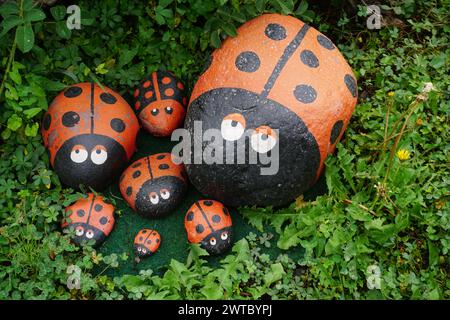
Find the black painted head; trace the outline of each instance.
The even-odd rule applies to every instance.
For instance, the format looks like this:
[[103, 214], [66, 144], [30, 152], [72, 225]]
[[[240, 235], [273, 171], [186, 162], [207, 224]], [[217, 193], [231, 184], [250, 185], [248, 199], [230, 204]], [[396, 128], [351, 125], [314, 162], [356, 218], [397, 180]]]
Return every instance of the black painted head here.
[[119, 174], [121, 170], [127, 161], [126, 153], [123, 147], [116, 141], [106, 136], [93, 134], [83, 134], [74, 137], [66, 141], [58, 151], [55, 158], [54, 167], [63, 184], [67, 185], [74, 188], [78, 188], [80, 184], [99, 190], [106, 188], [111, 179]]
[[150, 256], [154, 253], [143, 245], [139, 244], [135, 244], [134, 247], [134, 252], [136, 256], [142, 258]]
[[[315, 182], [316, 176], [320, 163], [320, 154], [318, 145], [314, 137], [303, 122], [296, 114], [275, 101], [264, 98], [259, 95], [243, 89], [223, 88], [206, 92], [191, 103], [184, 126], [189, 130], [193, 139], [202, 139], [198, 133], [193, 134], [194, 130], [194, 121], [202, 121], [203, 134], [207, 129], [214, 128], [220, 130], [224, 139], [221, 151], [224, 158], [223, 164], [185, 164], [191, 182], [201, 192], [207, 196], [218, 200], [229, 206], [254, 205], [264, 206], [271, 205], [283, 205], [290, 202], [307, 189]], [[256, 141], [271, 138], [273, 148], [256, 149], [258, 156], [258, 162], [251, 165], [248, 155], [250, 148], [254, 149], [252, 145], [252, 139], [241, 133], [249, 129], [262, 134], [252, 136]], [[236, 157], [233, 164], [225, 164], [226, 148], [233, 148], [245, 138], [245, 147], [246, 153], [245, 164], [237, 164]], [[278, 149], [279, 153], [278, 172], [273, 175], [261, 175], [261, 168], [270, 166], [261, 162], [259, 156], [263, 154], [274, 160], [276, 155], [270, 153]], [[268, 138], [267, 131], [257, 131], [263, 128], [278, 129], [278, 134]], [[208, 148], [211, 142], [203, 141], [203, 151]], [[197, 144], [193, 141], [192, 148]]]
[[186, 189], [185, 183], [179, 178], [172, 176], [164, 176], [147, 181], [143, 184], [136, 196], [136, 211], [145, 217], [152, 218], [159, 218], [164, 217], [167, 215], [177, 207], [185, 193]]
[[72, 240], [76, 245], [81, 246], [82, 244], [86, 244], [93, 239], [95, 242], [93, 246], [95, 247], [100, 245], [106, 239], [106, 235], [100, 230], [88, 224], [84, 223], [74, 223], [69, 226], [75, 230], [75, 234], [72, 239]]
[[205, 238], [200, 243], [201, 247], [208, 251], [209, 255], [216, 255], [224, 253], [226, 251], [231, 247], [233, 235], [232, 228], [228, 227], [223, 229], [214, 231]]

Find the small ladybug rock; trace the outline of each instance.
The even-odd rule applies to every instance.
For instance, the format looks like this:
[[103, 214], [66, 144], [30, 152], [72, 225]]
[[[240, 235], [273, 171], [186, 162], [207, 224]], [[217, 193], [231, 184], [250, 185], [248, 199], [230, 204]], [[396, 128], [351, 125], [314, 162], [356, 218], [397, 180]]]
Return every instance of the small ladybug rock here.
[[[198, 80], [193, 90], [185, 121], [185, 127], [193, 138], [191, 148], [201, 144], [207, 153], [213, 142], [201, 140], [207, 130], [214, 129], [220, 132], [224, 147], [223, 158], [213, 163], [196, 163], [191, 159], [183, 159], [190, 181], [200, 192], [231, 206], [253, 205], [266, 206], [270, 205], [277, 206], [289, 203], [313, 185], [321, 174], [325, 159], [333, 152], [349, 121], [357, 101], [357, 83], [351, 69], [338, 49], [326, 36], [296, 18], [277, 14], [266, 14], [247, 22], [238, 29], [236, 37], [226, 39], [221, 47], [213, 52], [204, 72]], [[245, 156], [256, 155], [257, 161], [242, 164], [225, 161], [226, 154], [233, 152], [242, 142], [246, 147]], [[195, 132], [195, 121], [201, 121], [203, 132]], [[268, 168], [263, 174], [261, 168]], [[192, 156], [197, 153], [193, 149]]]
[[76, 188], [81, 184], [100, 190], [105, 188], [111, 180], [123, 167], [131, 157], [135, 150], [135, 141], [139, 126], [138, 121], [132, 109], [122, 97], [107, 87], [100, 88], [96, 83], [80, 83], [70, 87], [55, 98], [44, 117], [42, 125], [42, 134], [45, 146], [49, 152], [50, 162], [64, 185]]
[[165, 216], [177, 207], [186, 192], [187, 186], [187, 180], [185, 170], [182, 164], [178, 165], [173, 162], [170, 153], [159, 153], [139, 159], [130, 165], [123, 173], [120, 180], [120, 190], [123, 197], [132, 208], [140, 214], [148, 218], [160, 218]]
[[149, 132], [155, 136], [165, 137], [170, 136], [174, 130], [182, 126], [188, 101], [185, 91], [184, 85], [176, 78], [172, 72], [162, 71], [158, 71], [151, 74], [134, 93], [136, 99], [135, 108], [142, 125]]
[[89, 193], [87, 198], [83, 198], [77, 201], [72, 205], [66, 208], [66, 212], [71, 212], [68, 217], [69, 221], [63, 221], [62, 226], [63, 229], [71, 227], [75, 228], [75, 237], [72, 239], [75, 244], [79, 245], [90, 240], [94, 240], [95, 242], [94, 246], [98, 246], [103, 242], [113, 229], [115, 221], [114, 216], [114, 206], [105, 202], [102, 196], [96, 196], [92, 193]]
[[143, 229], [139, 231], [134, 240], [134, 248], [136, 256], [140, 258], [146, 257], [151, 255], [156, 252], [159, 247], [161, 240], [161, 238], [158, 232], [150, 229]]
[[232, 222], [231, 217], [227, 208], [223, 206], [220, 202], [212, 200], [200, 200], [193, 204], [188, 211], [185, 217], [185, 228], [189, 243], [200, 243], [201, 247], [205, 249], [212, 255], [221, 254], [230, 248], [232, 241]]

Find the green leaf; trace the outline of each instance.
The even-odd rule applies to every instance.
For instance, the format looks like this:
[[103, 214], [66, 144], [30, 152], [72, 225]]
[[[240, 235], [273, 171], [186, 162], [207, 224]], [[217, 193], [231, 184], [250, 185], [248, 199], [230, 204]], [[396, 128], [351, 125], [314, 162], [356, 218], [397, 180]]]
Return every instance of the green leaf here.
[[218, 48], [221, 46], [221, 42], [220, 38], [219, 33], [218, 31], [213, 31], [215, 32], [212, 32], [210, 37], [210, 41], [213, 47]]
[[29, 119], [30, 119], [37, 115], [42, 109], [40, 108], [31, 108], [26, 110], [25, 109], [24, 113], [28, 118]]
[[308, 8], [308, 4], [306, 0], [302, 0], [297, 9], [295, 12], [295, 14], [300, 16], [300, 15], [304, 14], [307, 10]]
[[35, 122], [31, 126], [28, 124], [26, 125], [25, 130], [25, 135], [31, 137], [35, 137], [37, 135], [39, 127], [39, 124]]
[[19, 15], [20, 11], [20, 9], [17, 3], [18, 2], [12, 1], [4, 3], [0, 7], [0, 15], [4, 17], [5, 18], [12, 14]]
[[56, 31], [59, 36], [64, 39], [69, 39], [71, 36], [72, 32], [67, 27], [66, 21], [59, 21], [55, 23], [56, 27]]
[[15, 15], [11, 15], [4, 19], [2, 23], [0, 25], [2, 28], [2, 32], [1, 30], [0, 37], [1, 37], [7, 33], [10, 30], [23, 22], [23, 21], [20, 17]]
[[266, 273], [264, 276], [264, 282], [266, 286], [270, 286], [273, 283], [280, 280], [286, 274], [281, 263], [274, 263], [276, 264], [272, 264], [270, 268], [270, 272]]
[[226, 34], [232, 37], [236, 37], [237, 36], [237, 32], [235, 26], [231, 24], [224, 24], [222, 27]]
[[39, 9], [34, 8], [29, 11], [26, 11], [24, 15], [24, 20], [27, 22], [34, 22], [44, 20], [46, 17], [45, 13], [40, 9]]
[[119, 67], [124, 67], [122, 66], [126, 65], [132, 61], [132, 60], [136, 55], [139, 49], [137, 46], [130, 50], [126, 49], [125, 49], [120, 56], [119, 61]]
[[59, 5], [50, 8], [50, 11], [55, 20], [58, 21], [62, 20], [65, 18], [67, 11], [66, 7], [61, 5]]
[[35, 39], [34, 36], [33, 27], [32, 29], [31, 23], [25, 23], [25, 24], [18, 27], [16, 31], [16, 35], [17, 47], [24, 53], [28, 52], [33, 48]]
[[22, 125], [22, 118], [20, 118], [17, 114], [13, 114], [8, 120], [7, 122], [7, 126], [9, 130], [15, 131], [19, 129]]

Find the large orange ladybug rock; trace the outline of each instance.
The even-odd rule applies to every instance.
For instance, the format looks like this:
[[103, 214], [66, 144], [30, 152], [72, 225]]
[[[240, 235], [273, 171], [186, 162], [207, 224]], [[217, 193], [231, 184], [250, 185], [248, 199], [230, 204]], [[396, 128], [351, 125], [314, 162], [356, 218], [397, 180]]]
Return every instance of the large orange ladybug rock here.
[[98, 246], [103, 242], [113, 229], [115, 221], [114, 216], [114, 207], [112, 204], [106, 203], [102, 196], [96, 196], [92, 193], [89, 193], [87, 198], [83, 198], [66, 208], [66, 212], [69, 213], [67, 219], [62, 222], [62, 229], [73, 228], [75, 229], [75, 236], [71, 239], [75, 244], [80, 245], [91, 240], [95, 241], [94, 246]]
[[[193, 136], [192, 148], [201, 144], [202, 133], [210, 129], [218, 129], [223, 141], [223, 164], [218, 163], [208, 164], [204, 160], [196, 165], [192, 159], [184, 160], [190, 181], [198, 190], [231, 206], [252, 205], [266, 206], [287, 204], [313, 185], [321, 173], [325, 159], [334, 150], [346, 127], [357, 102], [357, 83], [351, 69], [338, 49], [326, 36], [296, 18], [275, 14], [266, 14], [247, 22], [238, 29], [236, 37], [226, 39], [221, 48], [213, 52], [204, 72], [200, 77], [193, 90], [184, 126]], [[245, 143], [247, 157], [245, 164], [225, 163], [225, 154], [238, 143]], [[202, 132], [194, 132], [194, 121], [202, 121]], [[203, 141], [203, 152], [212, 146], [212, 141]], [[251, 162], [248, 157], [253, 154], [257, 156], [257, 161]], [[263, 174], [262, 167], [268, 168]]]
[[158, 232], [150, 229], [141, 229], [135, 237], [134, 242], [134, 248], [136, 256], [140, 258], [147, 257], [155, 253], [159, 247], [161, 240], [161, 238]]
[[139, 159], [130, 165], [123, 173], [120, 179], [120, 190], [123, 197], [130, 206], [132, 208], [140, 214], [148, 218], [160, 218], [167, 215], [176, 208], [182, 199], [186, 191], [187, 185], [187, 180], [185, 170], [183, 164], [176, 164], [172, 161], [170, 153], [159, 153]]
[[176, 78], [172, 72], [164, 71], [158, 71], [151, 74], [134, 93], [136, 99], [135, 108], [142, 125], [150, 133], [155, 136], [165, 137], [170, 136], [174, 130], [182, 126], [185, 116], [185, 110], [188, 101], [186, 95], [184, 85]]
[[93, 83], [80, 83], [70, 87], [55, 98], [44, 117], [42, 124], [42, 134], [45, 146], [48, 150], [51, 164], [60, 178], [62, 183], [71, 187], [78, 188], [80, 184], [99, 190], [104, 189], [123, 167], [131, 157], [135, 150], [135, 141], [139, 126], [138, 121], [132, 109], [120, 95], [106, 87], [102, 88]]
[[232, 229], [232, 221], [228, 209], [220, 202], [212, 200], [199, 200], [193, 204], [187, 212], [185, 218], [185, 228], [189, 243], [198, 243], [211, 254], [214, 255], [223, 253], [231, 247], [233, 234]]

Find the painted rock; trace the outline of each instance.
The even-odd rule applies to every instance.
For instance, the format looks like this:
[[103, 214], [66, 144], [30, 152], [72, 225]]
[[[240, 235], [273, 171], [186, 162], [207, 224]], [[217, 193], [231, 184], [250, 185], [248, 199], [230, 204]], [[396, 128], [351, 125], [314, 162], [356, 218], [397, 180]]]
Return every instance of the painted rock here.
[[[357, 102], [357, 83], [350, 67], [336, 46], [324, 35], [296, 18], [274, 14], [267, 14], [253, 19], [240, 27], [235, 38], [226, 39], [221, 48], [213, 52], [205, 70], [194, 87], [186, 117], [185, 126], [193, 137], [192, 150], [196, 143], [201, 145], [202, 133], [209, 129], [216, 129], [219, 133], [220, 142], [203, 141], [202, 152], [216, 145], [215, 156], [222, 160], [227, 152], [237, 144], [242, 143], [245, 147], [245, 164], [207, 164], [204, 160], [194, 165], [192, 159], [184, 159], [189, 179], [198, 190], [231, 206], [254, 205], [262, 206], [287, 204], [312, 186], [321, 174], [326, 157], [333, 152], [347, 125]], [[202, 129], [194, 134], [194, 121], [202, 121]]]
[[135, 150], [135, 142], [139, 126], [138, 121], [132, 109], [120, 95], [106, 87], [101, 88], [95, 83], [80, 83], [70, 87], [55, 98], [44, 117], [42, 125], [42, 134], [45, 146], [49, 152], [50, 162], [63, 184], [77, 189], [80, 184], [99, 190], [104, 189], [109, 183], [123, 168], [131, 157]]
[[231, 247], [233, 234], [232, 229], [232, 221], [228, 209], [220, 202], [212, 200], [199, 200], [192, 205], [185, 216], [185, 228], [189, 243], [198, 243], [212, 255], [220, 254], [226, 251]]
[[162, 71], [158, 71], [151, 74], [134, 93], [136, 99], [135, 108], [142, 125], [148, 132], [155, 136], [165, 137], [170, 136], [173, 131], [183, 125], [185, 114], [185, 110], [188, 101], [184, 86], [175, 76], [172, 72]]
[[161, 240], [161, 238], [158, 232], [150, 229], [143, 229], [139, 231], [134, 240], [134, 248], [136, 256], [140, 258], [147, 257], [151, 255], [156, 252], [159, 247]]
[[71, 227], [75, 229], [75, 237], [72, 239], [75, 244], [79, 245], [90, 240], [95, 240], [94, 246], [98, 246], [103, 242], [113, 229], [115, 221], [114, 216], [114, 206], [108, 203], [106, 203], [102, 196], [96, 196], [92, 193], [89, 193], [87, 198], [83, 198], [66, 208], [66, 212], [71, 212], [68, 217], [69, 221], [65, 220], [62, 224], [63, 229]]
[[139, 159], [130, 165], [123, 173], [120, 179], [120, 190], [123, 197], [132, 209], [147, 218], [160, 218], [167, 215], [176, 208], [182, 199], [186, 191], [188, 182], [183, 164], [177, 165], [172, 161], [170, 153], [159, 153]]

